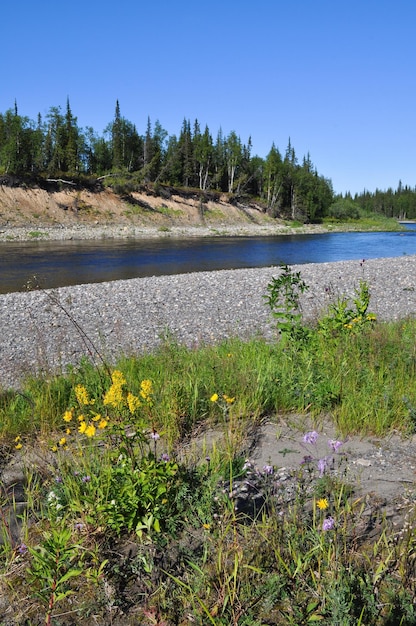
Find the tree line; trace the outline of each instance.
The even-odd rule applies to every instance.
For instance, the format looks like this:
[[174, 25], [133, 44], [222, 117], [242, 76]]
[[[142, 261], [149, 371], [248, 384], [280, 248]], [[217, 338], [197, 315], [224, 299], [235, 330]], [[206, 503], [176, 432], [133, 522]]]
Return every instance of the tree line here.
[[416, 209], [415, 190], [401, 190], [402, 200], [393, 204], [367, 193], [354, 197], [334, 196], [331, 180], [319, 175], [308, 154], [299, 161], [290, 140], [283, 155], [273, 143], [266, 157], [252, 156], [251, 137], [244, 143], [234, 130], [225, 135], [220, 128], [214, 137], [206, 124], [202, 129], [197, 119], [192, 123], [185, 118], [178, 134], [169, 135], [158, 120], [153, 125], [148, 117], [144, 133], [139, 133], [135, 124], [122, 116], [118, 100], [115, 106], [114, 116], [100, 136], [92, 127], [80, 128], [67, 98], [65, 110], [58, 106], [52, 106], [44, 117], [38, 114], [36, 121], [19, 114], [17, 105], [0, 115], [0, 173], [20, 176], [51, 177], [104, 177], [111, 174], [132, 175], [137, 183], [165, 184], [177, 187], [196, 188], [203, 191], [214, 190], [230, 194], [252, 196], [262, 201], [271, 216], [283, 216], [310, 222], [317, 221], [331, 214], [331, 207], [336, 203], [340, 206], [365, 210], [384, 212], [396, 217], [399, 205], [408, 212]]

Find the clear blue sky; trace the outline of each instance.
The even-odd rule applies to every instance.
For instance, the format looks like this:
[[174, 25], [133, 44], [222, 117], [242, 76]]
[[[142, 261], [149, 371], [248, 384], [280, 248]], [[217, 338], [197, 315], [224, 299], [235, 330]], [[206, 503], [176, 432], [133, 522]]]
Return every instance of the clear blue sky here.
[[300, 161], [308, 151], [319, 173], [331, 179], [336, 192], [397, 188], [398, 182], [416, 187], [416, 1], [412, 0], [216, 0], [210, 2], [182, 0], [119, 0], [113, 3], [95, 0], [74, 0], [68, 3], [40, 0], [18, 0], [1, 5], [1, 52], [0, 113], [12, 108], [16, 98], [20, 114], [35, 119], [39, 111], [44, 116], [52, 105], [65, 109], [67, 96], [80, 127], [91, 126], [100, 134], [113, 118], [117, 98], [122, 116], [135, 123], [140, 134], [145, 132], [147, 117], [159, 121], [169, 134], [179, 134], [183, 118], [198, 119], [202, 128], [207, 124], [214, 138], [220, 126], [226, 135], [234, 129], [245, 144], [251, 135], [254, 153], [265, 158], [273, 141], [284, 154], [289, 137]]

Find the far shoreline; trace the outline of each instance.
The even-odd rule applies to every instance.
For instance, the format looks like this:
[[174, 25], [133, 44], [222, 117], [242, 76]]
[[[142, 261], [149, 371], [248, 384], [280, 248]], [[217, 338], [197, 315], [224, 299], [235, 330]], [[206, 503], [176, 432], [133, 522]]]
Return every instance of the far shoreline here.
[[115, 239], [142, 239], [169, 238], [176, 239], [218, 237], [243, 237], [292, 235], [307, 234], [321, 234], [333, 232], [364, 232], [385, 229], [375, 228], [365, 228], [356, 223], [352, 224], [345, 223], [325, 225], [319, 224], [304, 224], [297, 226], [293, 226], [279, 222], [275, 224], [217, 224], [209, 226], [196, 225], [192, 226], [184, 225], [165, 227], [150, 227], [137, 225], [115, 224], [89, 224], [81, 223], [75, 224], [39, 225], [31, 224], [27, 226], [0, 226], [0, 243], [8, 243], [44, 241], [92, 240]]

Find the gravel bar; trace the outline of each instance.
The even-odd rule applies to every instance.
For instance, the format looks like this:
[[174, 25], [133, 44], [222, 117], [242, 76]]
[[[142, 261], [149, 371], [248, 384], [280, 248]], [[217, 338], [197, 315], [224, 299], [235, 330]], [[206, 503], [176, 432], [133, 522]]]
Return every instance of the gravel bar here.
[[[27, 374], [45, 374], [62, 371], [70, 364], [76, 365], [84, 355], [95, 360], [94, 346], [108, 362], [112, 363], [121, 355], [137, 354], [156, 349], [167, 337], [194, 347], [236, 336], [246, 339], [258, 335], [271, 339], [276, 335], [270, 313], [263, 297], [271, 278], [280, 274], [280, 267], [228, 270], [123, 280], [94, 284], [86, 284], [50, 290], [0, 295], [0, 382], [2, 388], [18, 388]], [[306, 319], [316, 319], [338, 295], [352, 295], [361, 278], [369, 283], [371, 294], [371, 310], [382, 320], [394, 320], [416, 315], [416, 255], [397, 258], [298, 265], [292, 266], [293, 271], [299, 271], [310, 288], [303, 297], [303, 310]]]

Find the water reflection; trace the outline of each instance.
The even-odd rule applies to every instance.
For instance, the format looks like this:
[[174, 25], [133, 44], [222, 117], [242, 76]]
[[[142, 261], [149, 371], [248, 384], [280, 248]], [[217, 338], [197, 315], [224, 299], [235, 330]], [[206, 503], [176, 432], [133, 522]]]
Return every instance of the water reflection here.
[[411, 224], [408, 231], [397, 233], [331, 233], [316, 235], [290, 235], [270, 237], [220, 237], [195, 239], [123, 240], [72, 241], [54, 242], [40, 241], [24, 243], [7, 242], [0, 244], [0, 293], [24, 290], [26, 282], [35, 274], [45, 288], [85, 283], [127, 279], [135, 277], [184, 273], [197, 271], [271, 266], [283, 263], [297, 264], [366, 258], [395, 257], [405, 254], [416, 254], [416, 224]]

